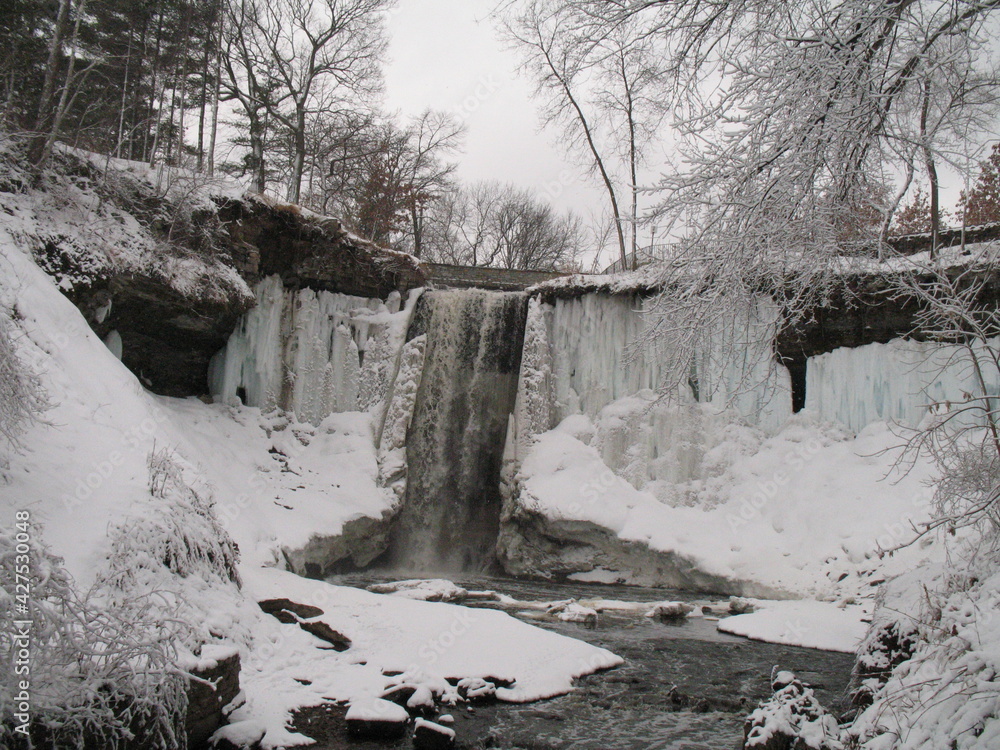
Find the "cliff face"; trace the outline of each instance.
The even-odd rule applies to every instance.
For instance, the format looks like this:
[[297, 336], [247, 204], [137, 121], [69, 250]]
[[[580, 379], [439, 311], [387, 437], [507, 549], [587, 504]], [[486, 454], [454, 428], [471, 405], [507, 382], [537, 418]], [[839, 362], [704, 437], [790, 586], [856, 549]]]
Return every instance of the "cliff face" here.
[[252, 286], [266, 275], [279, 274], [287, 286], [313, 288], [379, 298], [423, 284], [424, 274], [413, 257], [380, 248], [346, 231], [338, 221], [242, 192], [238, 187], [177, 170], [159, 169], [80, 152], [62, 151], [42, 180], [34, 183], [21, 169], [17, 143], [0, 142], [0, 160], [10, 176], [0, 183], [0, 211], [14, 222], [18, 239], [84, 314], [90, 324], [150, 390], [162, 395], [185, 396], [206, 394], [209, 359], [224, 345], [242, 314], [255, 305]]

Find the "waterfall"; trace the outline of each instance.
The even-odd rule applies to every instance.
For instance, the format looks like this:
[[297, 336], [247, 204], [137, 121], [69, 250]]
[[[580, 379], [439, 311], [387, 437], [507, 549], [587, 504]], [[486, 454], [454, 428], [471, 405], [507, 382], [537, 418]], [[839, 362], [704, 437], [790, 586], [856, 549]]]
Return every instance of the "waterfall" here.
[[427, 333], [424, 365], [407, 439], [407, 483], [405, 501], [395, 521], [389, 555], [390, 563], [398, 568], [428, 572], [454, 572], [486, 569], [493, 563], [501, 507], [500, 472], [509, 419], [514, 406], [528, 300], [525, 294], [462, 290], [425, 293], [418, 304], [409, 334], [410, 338]]

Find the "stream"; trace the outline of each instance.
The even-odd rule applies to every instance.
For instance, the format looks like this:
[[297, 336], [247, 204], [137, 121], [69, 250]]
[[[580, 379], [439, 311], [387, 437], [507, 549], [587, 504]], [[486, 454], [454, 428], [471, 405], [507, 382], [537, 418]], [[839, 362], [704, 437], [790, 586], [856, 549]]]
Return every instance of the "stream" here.
[[[644, 617], [642, 611], [603, 611], [595, 627], [538, 618], [538, 612], [505, 605], [503, 610], [533, 624], [610, 650], [626, 659], [623, 666], [579, 679], [575, 692], [549, 700], [526, 704], [500, 703], [457, 707], [451, 711], [457, 736], [456, 748], [514, 750], [732, 750], [741, 746], [743, 721], [759, 701], [770, 696], [769, 677], [774, 665], [793, 671], [814, 689], [820, 701], [836, 715], [847, 709], [846, 693], [853, 661], [853, 655], [758, 642], [717, 632], [715, 620], [694, 616], [679, 624], [668, 624]], [[524, 581], [480, 576], [455, 580], [467, 590], [492, 590], [525, 602], [604, 599], [632, 602], [686, 601], [699, 606], [721, 600], [682, 592], [617, 585]], [[375, 750], [412, 748], [409, 736], [395, 742], [356, 741], [347, 737], [342, 708], [333, 706], [305, 710], [296, 716], [295, 728], [316, 739], [315, 750]], [[368, 575], [337, 576], [330, 583], [362, 587], [392, 579]], [[496, 602], [473, 602], [471, 606], [498, 606]]]

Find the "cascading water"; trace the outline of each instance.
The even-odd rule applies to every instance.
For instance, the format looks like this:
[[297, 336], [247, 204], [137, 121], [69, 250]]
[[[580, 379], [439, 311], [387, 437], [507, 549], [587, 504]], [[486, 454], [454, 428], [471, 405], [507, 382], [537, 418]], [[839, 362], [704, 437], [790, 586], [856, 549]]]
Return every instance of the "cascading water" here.
[[480, 571], [492, 565], [501, 509], [500, 474], [509, 418], [515, 402], [528, 298], [523, 294], [464, 290], [429, 292], [419, 301], [409, 336], [428, 334], [423, 370], [407, 440], [407, 484], [405, 501], [395, 521], [389, 553], [389, 562], [397, 568], [427, 572]]

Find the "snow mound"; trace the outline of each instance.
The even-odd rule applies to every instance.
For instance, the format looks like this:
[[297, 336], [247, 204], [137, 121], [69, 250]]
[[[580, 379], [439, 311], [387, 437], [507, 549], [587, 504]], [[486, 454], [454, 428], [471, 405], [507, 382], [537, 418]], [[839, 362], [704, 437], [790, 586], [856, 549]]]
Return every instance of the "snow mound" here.
[[848, 653], [854, 653], [865, 635], [871, 611], [871, 606], [853, 605], [839, 606], [833, 603], [814, 601], [774, 601], [754, 600], [757, 610], [752, 613], [732, 616], [719, 621], [718, 629], [724, 632], [766, 642]]

